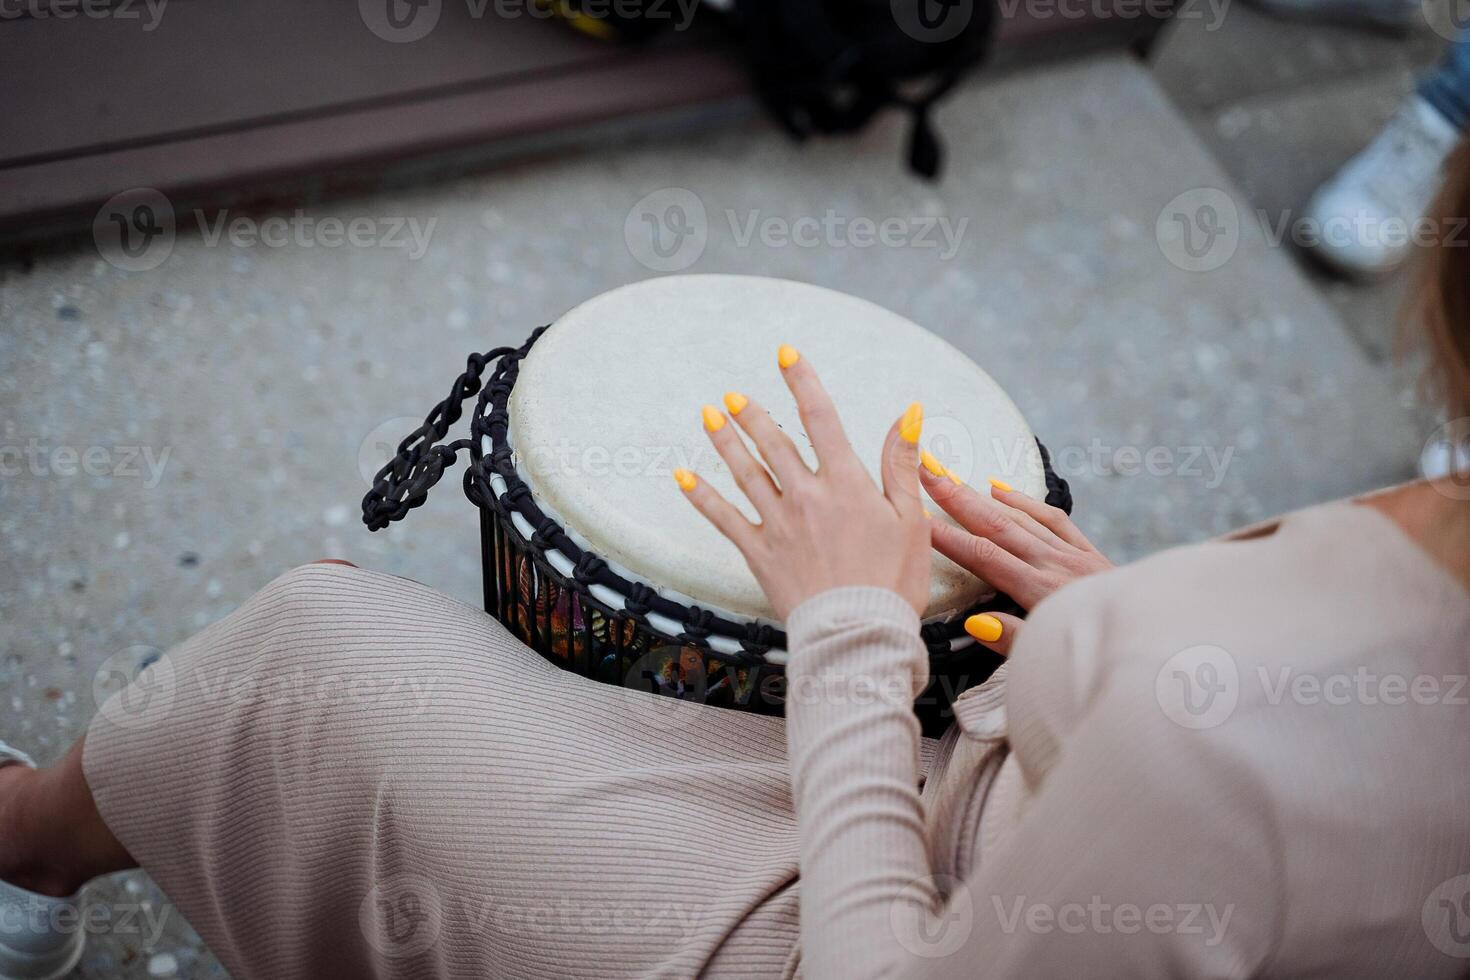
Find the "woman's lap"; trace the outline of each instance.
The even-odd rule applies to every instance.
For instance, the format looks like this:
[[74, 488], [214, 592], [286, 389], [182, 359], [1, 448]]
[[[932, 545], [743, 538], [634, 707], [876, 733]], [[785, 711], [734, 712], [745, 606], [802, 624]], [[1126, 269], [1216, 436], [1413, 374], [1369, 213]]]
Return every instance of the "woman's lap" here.
[[361, 975], [371, 969], [399, 975], [689, 976], [713, 964], [719, 974], [778, 975], [795, 944], [797, 844], [781, 721], [600, 685], [560, 670], [528, 650], [485, 614], [403, 579], [349, 567], [314, 564], [283, 575], [229, 617], [169, 653], [134, 685], [131, 698], [105, 706], [88, 735], [85, 765], [100, 811], [117, 837], [166, 890], [229, 968], [241, 976]]

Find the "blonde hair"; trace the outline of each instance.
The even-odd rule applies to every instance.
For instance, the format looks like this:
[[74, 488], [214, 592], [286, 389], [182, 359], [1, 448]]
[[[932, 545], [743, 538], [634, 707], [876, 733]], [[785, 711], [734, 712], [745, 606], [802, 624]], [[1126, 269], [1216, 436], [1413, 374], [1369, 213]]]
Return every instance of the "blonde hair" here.
[[1424, 378], [1426, 393], [1454, 419], [1470, 415], [1470, 140], [1463, 140], [1444, 163], [1444, 183], [1427, 215], [1439, 230], [1438, 242], [1419, 256], [1409, 287], [1402, 322], [1404, 339], [1424, 348], [1429, 356]]

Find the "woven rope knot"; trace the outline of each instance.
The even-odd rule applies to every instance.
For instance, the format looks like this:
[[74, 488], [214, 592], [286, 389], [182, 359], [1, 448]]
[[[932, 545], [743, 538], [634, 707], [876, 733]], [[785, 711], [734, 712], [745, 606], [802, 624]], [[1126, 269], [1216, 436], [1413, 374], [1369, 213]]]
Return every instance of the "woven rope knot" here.
[[747, 653], [755, 655], [765, 654], [774, 644], [775, 631], [770, 625], [753, 621], [745, 624], [744, 635], [740, 641], [742, 647]]
[[950, 624], [937, 622], [922, 625], [920, 631], [921, 639], [932, 654], [950, 652], [949, 640]]
[[684, 642], [703, 641], [710, 633], [710, 625], [714, 616], [710, 611], [697, 606], [690, 606], [686, 614], [683, 625], [684, 629], [679, 638]]
[[583, 585], [591, 584], [606, 568], [606, 562], [591, 552], [584, 551], [573, 569], [573, 576], [576, 582]]
[[639, 582], [631, 582], [625, 602], [625, 608], [628, 613], [639, 618], [645, 617], [650, 608], [652, 599], [656, 596], [656, 592], [648, 586]]
[[558, 524], [551, 517], [543, 517], [536, 527], [531, 539], [531, 544], [542, 551], [555, 547], [552, 538], [560, 529]]

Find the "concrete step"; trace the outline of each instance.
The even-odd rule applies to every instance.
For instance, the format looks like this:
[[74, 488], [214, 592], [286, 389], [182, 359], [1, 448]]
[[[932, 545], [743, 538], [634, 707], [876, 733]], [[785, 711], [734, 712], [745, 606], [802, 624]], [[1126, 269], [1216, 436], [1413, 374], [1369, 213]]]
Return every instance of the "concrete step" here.
[[[1245, 196], [1255, 217], [1277, 231], [1291, 228], [1316, 188], [1373, 138], [1412, 87], [1416, 76], [1432, 67], [1444, 48], [1445, 39], [1424, 27], [1404, 35], [1277, 18], [1239, 2], [1213, 19], [1202, 5], [1198, 17], [1182, 16], [1172, 23], [1152, 52], [1150, 62], [1155, 78]], [[1368, 355], [1391, 371], [1396, 321], [1404, 289], [1404, 276], [1366, 283], [1349, 283], [1331, 275], [1288, 241], [1285, 247]], [[1400, 370], [1398, 385], [1404, 389], [1407, 380]]]
[[1397, 311], [1402, 299], [1405, 277], [1401, 275], [1378, 281], [1350, 283], [1328, 274], [1290, 239], [1303, 237], [1290, 229], [1306, 228], [1304, 210], [1315, 190], [1374, 137], [1413, 87], [1413, 76], [1405, 70], [1394, 71], [1282, 93], [1271, 93], [1216, 108], [1191, 119], [1203, 140], [1250, 201], [1254, 215], [1277, 234], [1287, 233], [1286, 247], [1301, 264], [1305, 273], [1332, 303], [1353, 335], [1375, 361], [1391, 359]]
[[1432, 65], [1447, 42], [1425, 26], [1402, 36], [1326, 23], [1286, 20], [1266, 14], [1244, 2], [1224, 3], [1219, 12], [1204, 0], [1188, 0], [1180, 5], [1179, 14], [1154, 46], [1149, 60], [1161, 87], [1187, 115], [1209, 112], [1270, 93], [1281, 93], [1396, 71], [1416, 73]]

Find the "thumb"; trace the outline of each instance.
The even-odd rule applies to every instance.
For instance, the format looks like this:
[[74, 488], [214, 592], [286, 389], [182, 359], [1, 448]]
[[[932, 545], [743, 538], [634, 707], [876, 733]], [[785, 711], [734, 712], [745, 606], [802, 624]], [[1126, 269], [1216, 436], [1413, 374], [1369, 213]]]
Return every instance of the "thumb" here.
[[1024, 624], [1024, 620], [1006, 613], [980, 613], [968, 617], [965, 621], [964, 626], [967, 633], [982, 645], [1004, 656], [1008, 655], [1015, 640]]

